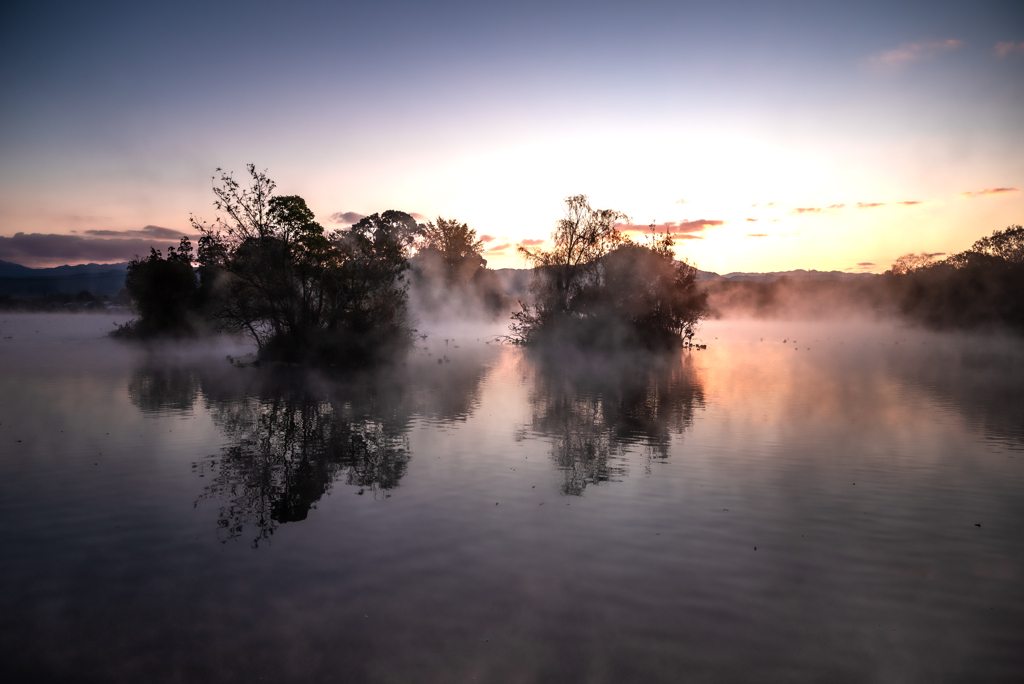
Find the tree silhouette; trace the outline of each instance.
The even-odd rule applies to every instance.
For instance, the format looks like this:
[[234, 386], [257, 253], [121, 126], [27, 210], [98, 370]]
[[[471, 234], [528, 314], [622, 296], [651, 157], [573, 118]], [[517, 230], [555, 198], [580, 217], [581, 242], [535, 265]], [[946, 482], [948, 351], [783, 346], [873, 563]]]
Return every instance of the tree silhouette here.
[[168, 248], [168, 254], [165, 259], [159, 250], [152, 248], [147, 258], [136, 257], [129, 262], [125, 283], [125, 288], [140, 318], [119, 328], [116, 334], [128, 337], [134, 336], [145, 337], [164, 334], [187, 335], [196, 333], [197, 323], [196, 309], [200, 301], [199, 285], [192, 263], [194, 259], [190, 240], [183, 236], [177, 250], [172, 246]]
[[199, 257], [205, 288], [211, 291], [209, 313], [226, 329], [244, 332], [256, 342], [261, 357], [277, 360], [351, 363], [372, 358], [412, 342], [407, 317], [403, 274], [417, 225], [408, 214], [392, 211], [366, 218], [349, 229], [328, 234], [300, 196], [274, 196], [275, 183], [251, 164], [247, 166], [250, 183], [244, 188], [227, 172], [214, 187], [215, 207], [220, 213], [212, 226], [193, 217], [192, 224], [201, 233]]
[[669, 345], [689, 342], [700, 319], [707, 314], [707, 294], [696, 287], [696, 268], [686, 262], [676, 262], [673, 252], [674, 243], [670, 234], [651, 234], [645, 245], [635, 242], [618, 231], [618, 222], [627, 218], [620, 211], [592, 209], [586, 196], [578, 195], [566, 198], [566, 217], [558, 221], [551, 238], [552, 249], [532, 251], [521, 245], [518, 252], [535, 266], [531, 290], [534, 296], [533, 304], [521, 303], [521, 310], [513, 314], [510, 339], [523, 345], [556, 341], [591, 346]]

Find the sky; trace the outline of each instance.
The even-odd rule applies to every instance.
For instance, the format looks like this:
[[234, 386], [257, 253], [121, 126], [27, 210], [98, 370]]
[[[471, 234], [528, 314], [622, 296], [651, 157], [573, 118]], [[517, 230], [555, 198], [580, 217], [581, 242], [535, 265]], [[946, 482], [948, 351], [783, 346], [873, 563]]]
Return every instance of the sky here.
[[677, 235], [677, 255], [715, 273], [808, 269], [882, 272], [904, 252], [956, 253], [978, 238], [1024, 220], [1024, 5], [1018, 2], [437, 2], [384, 2], [367, 3], [204, 2], [146, 3], [19, 3], [0, 12], [0, 260], [34, 266], [123, 261], [154, 246], [164, 248], [189, 229], [189, 216], [214, 219], [212, 183], [218, 167], [243, 176], [247, 162], [267, 171], [283, 194], [301, 194], [326, 228], [344, 228], [353, 217], [392, 209], [465, 221], [485, 238], [490, 267], [524, 267], [514, 245], [548, 239], [567, 195], [588, 194], [594, 207], [625, 211], [635, 232], [654, 224]]

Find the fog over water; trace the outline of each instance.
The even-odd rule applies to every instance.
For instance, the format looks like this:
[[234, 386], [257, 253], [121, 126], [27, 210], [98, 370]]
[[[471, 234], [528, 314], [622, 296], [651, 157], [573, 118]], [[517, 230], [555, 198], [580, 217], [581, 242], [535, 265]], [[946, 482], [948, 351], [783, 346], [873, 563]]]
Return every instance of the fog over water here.
[[883, 321], [706, 321], [697, 335], [707, 350], [595, 357], [562, 350], [543, 355], [493, 342], [504, 326], [420, 322], [426, 335], [404, 363], [352, 377], [236, 365], [250, 350], [241, 340], [131, 347], [105, 337], [115, 318], [97, 315], [0, 315], [0, 670], [23, 680], [123, 681], [574, 682], [669, 681], [1019, 681], [1024, 657], [1024, 347], [1019, 338], [926, 332]]

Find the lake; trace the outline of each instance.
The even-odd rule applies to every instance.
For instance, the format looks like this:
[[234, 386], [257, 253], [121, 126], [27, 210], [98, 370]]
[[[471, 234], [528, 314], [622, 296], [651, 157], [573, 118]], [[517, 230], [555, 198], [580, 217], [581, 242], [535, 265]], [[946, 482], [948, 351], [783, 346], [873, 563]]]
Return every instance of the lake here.
[[742, 681], [889, 682], [1022, 681], [1024, 672], [1024, 343], [1012, 337], [926, 333], [888, 322], [710, 321], [697, 334], [707, 350], [594, 358], [564, 349], [542, 355], [494, 343], [503, 326], [423, 325], [426, 336], [404, 364], [346, 377], [238, 365], [248, 348], [238, 341], [136, 348], [105, 337], [110, 315], [0, 315], [0, 670], [6, 681], [147, 682], [733, 682]]

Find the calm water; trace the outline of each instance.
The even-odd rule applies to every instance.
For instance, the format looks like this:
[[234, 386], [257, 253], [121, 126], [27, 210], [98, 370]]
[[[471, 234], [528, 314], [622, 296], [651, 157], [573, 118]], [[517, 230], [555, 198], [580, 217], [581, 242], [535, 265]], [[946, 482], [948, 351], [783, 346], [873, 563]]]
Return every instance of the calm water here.
[[241, 345], [135, 349], [101, 337], [112, 322], [103, 316], [0, 316], [0, 672], [25, 681], [563, 682], [792, 681], [863, 682], [1022, 681], [1024, 662], [1024, 343], [1007, 338], [942, 336], [880, 324], [712, 322], [701, 330], [709, 349], [662, 358], [594, 359], [567, 354], [537, 359], [517, 349], [485, 344], [484, 330], [437, 328], [405, 366], [347, 381], [233, 366], [225, 357], [245, 353]]

